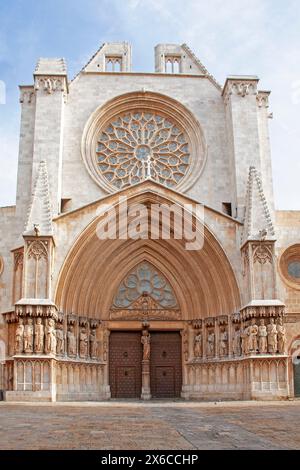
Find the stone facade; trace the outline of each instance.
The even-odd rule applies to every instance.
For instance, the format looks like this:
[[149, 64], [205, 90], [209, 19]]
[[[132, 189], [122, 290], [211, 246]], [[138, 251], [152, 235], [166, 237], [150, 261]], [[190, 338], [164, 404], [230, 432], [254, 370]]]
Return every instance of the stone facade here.
[[[155, 73], [136, 73], [132, 71], [131, 46], [124, 42], [103, 45], [72, 81], [68, 79], [66, 63], [63, 59], [40, 59], [34, 72], [33, 86], [20, 86], [21, 118], [19, 162], [16, 206], [0, 208], [0, 386], [6, 400], [98, 400], [111, 398], [110, 378], [114, 372], [114, 390], [127, 390], [143, 399], [150, 399], [163, 383], [160, 393], [176, 396], [178, 388], [178, 355], [181, 350], [180, 395], [187, 399], [281, 399], [293, 397], [298, 369], [293, 360], [298, 354], [300, 332], [300, 213], [275, 211], [274, 205], [268, 125], [270, 92], [260, 91], [257, 76], [229, 76], [222, 88], [186, 45], [159, 44], [155, 49]], [[183, 239], [159, 235], [155, 240], [144, 235], [133, 239], [120, 236], [102, 239], [97, 235], [105, 207], [114, 207], [119, 220], [121, 216], [120, 196], [126, 201], [129, 217], [137, 203], [145, 206], [147, 219], [152, 203], [175, 206], [174, 219], [170, 219], [172, 233], [176, 233], [175, 212], [201, 203], [204, 217], [203, 247], [190, 251], [185, 249]], [[130, 363], [126, 347], [111, 341], [111, 332], [123, 332], [131, 345], [130, 331], [141, 340], [130, 348], [141, 351], [141, 364]], [[124, 348], [121, 363], [111, 362], [112, 348]], [[164, 335], [177, 332], [173, 337], [163, 350]], [[192, 224], [197, 225], [197, 215], [192, 215]]]

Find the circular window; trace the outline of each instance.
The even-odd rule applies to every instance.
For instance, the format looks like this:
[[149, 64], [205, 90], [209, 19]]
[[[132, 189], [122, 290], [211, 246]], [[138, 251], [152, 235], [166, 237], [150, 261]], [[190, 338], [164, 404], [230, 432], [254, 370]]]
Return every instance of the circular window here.
[[148, 177], [169, 187], [174, 187], [184, 178], [189, 167], [190, 160], [188, 140], [183, 130], [176, 124], [165, 117], [156, 113], [140, 111], [123, 114], [117, 117], [108, 124], [100, 133], [96, 149], [99, 170], [105, 179], [118, 190], [139, 182]]
[[94, 112], [87, 123], [83, 134], [82, 145], [82, 156], [90, 174], [99, 185], [110, 192], [121, 190], [149, 178], [168, 187], [184, 191], [191, 187], [198, 178], [204, 166], [206, 155], [206, 144], [200, 126], [193, 116], [186, 108], [176, 101], [163, 95], [147, 92], [137, 92], [123, 95], [112, 100]]
[[288, 274], [293, 278], [297, 280], [300, 280], [300, 261], [293, 261], [288, 264]]
[[280, 272], [285, 282], [295, 289], [300, 289], [300, 244], [291, 246], [285, 250], [280, 259]]

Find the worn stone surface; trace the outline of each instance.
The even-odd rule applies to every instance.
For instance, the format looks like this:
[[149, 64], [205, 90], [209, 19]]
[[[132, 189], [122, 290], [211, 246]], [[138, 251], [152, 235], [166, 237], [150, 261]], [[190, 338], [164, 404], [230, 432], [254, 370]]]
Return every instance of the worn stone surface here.
[[0, 404], [1, 421], [0, 426], [0, 449], [98, 449], [107, 450], [168, 449], [174, 450], [197, 449], [256, 449], [261, 450], [300, 449], [300, 426], [299, 421], [300, 401], [274, 404], [254, 402], [217, 404], [211, 403], [202, 404], [174, 402], [152, 402], [147, 405], [133, 402], [118, 402], [91, 404], [62, 404], [50, 405]]

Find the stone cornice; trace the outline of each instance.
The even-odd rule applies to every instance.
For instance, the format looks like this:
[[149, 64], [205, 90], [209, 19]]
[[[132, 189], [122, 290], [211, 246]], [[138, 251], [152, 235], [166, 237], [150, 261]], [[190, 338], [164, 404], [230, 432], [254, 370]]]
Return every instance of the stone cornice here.
[[231, 95], [235, 95], [237, 96], [244, 97], [250, 95], [257, 95], [258, 92], [257, 87], [259, 81], [258, 77], [254, 76], [229, 76], [226, 80], [222, 93], [225, 103], [227, 103]]

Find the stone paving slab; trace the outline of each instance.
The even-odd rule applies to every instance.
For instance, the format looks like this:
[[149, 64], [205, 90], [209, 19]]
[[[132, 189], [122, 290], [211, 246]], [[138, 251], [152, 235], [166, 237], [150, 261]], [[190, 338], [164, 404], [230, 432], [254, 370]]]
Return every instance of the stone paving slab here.
[[0, 449], [97, 449], [102, 450], [147, 449], [163, 450], [222, 449], [300, 449], [300, 401], [286, 402], [233, 402], [219, 403], [151, 402], [147, 403], [137, 402], [112, 402], [88, 403], [21, 404], [0, 402]]

